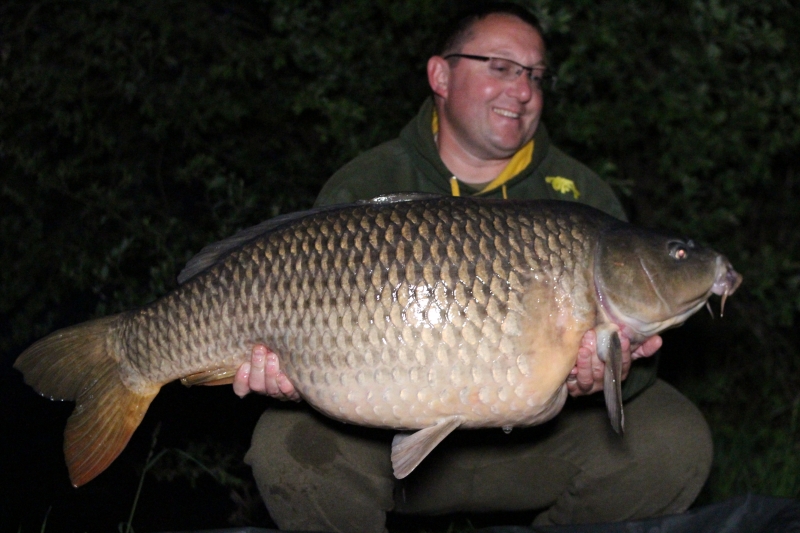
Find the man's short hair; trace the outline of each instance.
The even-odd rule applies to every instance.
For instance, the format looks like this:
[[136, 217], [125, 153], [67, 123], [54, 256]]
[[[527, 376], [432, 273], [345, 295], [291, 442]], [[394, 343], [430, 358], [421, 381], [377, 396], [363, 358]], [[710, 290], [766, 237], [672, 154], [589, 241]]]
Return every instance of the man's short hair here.
[[490, 15], [497, 14], [507, 15], [516, 17], [529, 25], [543, 37], [543, 33], [538, 18], [532, 13], [520, 5], [509, 2], [473, 2], [466, 9], [462, 9], [445, 27], [445, 29], [441, 35], [435, 51], [436, 55], [443, 56], [452, 53], [460, 52], [462, 47], [472, 36], [471, 29], [476, 22]]

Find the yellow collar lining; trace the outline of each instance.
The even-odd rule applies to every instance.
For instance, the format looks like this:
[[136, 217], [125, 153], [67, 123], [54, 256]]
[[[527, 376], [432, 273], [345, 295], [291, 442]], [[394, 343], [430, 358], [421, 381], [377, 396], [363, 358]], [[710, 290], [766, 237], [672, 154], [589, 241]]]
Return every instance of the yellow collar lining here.
[[[507, 189], [505, 184], [521, 172], [531, 163], [534, 151], [534, 142], [533, 138], [514, 154], [514, 155], [500, 174], [474, 195], [480, 195], [488, 193], [502, 186], [503, 198], [507, 198]], [[450, 180], [452, 196], [460, 196], [460, 188], [456, 176], [452, 176]], [[438, 135], [438, 114], [434, 108], [431, 127], [434, 136]]]

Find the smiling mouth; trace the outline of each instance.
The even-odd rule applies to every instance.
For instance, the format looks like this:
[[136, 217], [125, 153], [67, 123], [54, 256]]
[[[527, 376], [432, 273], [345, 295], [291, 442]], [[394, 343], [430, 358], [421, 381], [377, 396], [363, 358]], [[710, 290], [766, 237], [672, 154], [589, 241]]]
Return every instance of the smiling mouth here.
[[515, 119], [519, 119], [521, 115], [520, 113], [515, 113], [511, 111], [503, 109], [497, 108], [493, 108], [492, 111], [502, 116]]

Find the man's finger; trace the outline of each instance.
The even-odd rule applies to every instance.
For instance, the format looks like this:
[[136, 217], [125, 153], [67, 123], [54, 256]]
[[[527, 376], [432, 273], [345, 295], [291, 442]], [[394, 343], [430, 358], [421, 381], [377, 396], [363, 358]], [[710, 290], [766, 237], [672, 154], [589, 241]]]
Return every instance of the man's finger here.
[[249, 383], [251, 390], [255, 392], [262, 393], [268, 392], [265, 382], [264, 370], [265, 368], [265, 361], [268, 352], [265, 346], [256, 344], [251, 355], [251, 369]]
[[621, 372], [621, 378], [623, 381], [627, 378], [630, 368], [632, 359], [630, 339], [623, 335], [620, 335], [621, 361], [622, 365]]
[[251, 367], [250, 362], [245, 362], [240, 366], [235, 375], [233, 385], [234, 393], [241, 398], [245, 397], [251, 390], [248, 384]]
[[663, 345], [663, 339], [657, 335], [647, 339], [647, 340], [632, 353], [632, 358], [637, 359], [643, 357], [649, 357], [656, 353]]
[[581, 347], [578, 352], [578, 357], [576, 365], [577, 371], [575, 377], [575, 381], [578, 389], [585, 393], [591, 392], [594, 387], [595, 378], [594, 375], [594, 358], [592, 353], [584, 347]]
[[621, 378], [623, 381], [626, 380], [630, 370], [631, 366], [631, 358], [629, 357], [623, 357], [622, 362]]
[[278, 387], [288, 400], [298, 401], [300, 400], [300, 396], [294, 386], [288, 378], [282, 371], [277, 378], [277, 383]]
[[281, 399], [283, 395], [278, 384], [277, 379], [280, 374], [280, 369], [277, 354], [270, 351], [265, 354], [265, 369], [263, 373], [264, 382], [267, 394], [273, 397]]

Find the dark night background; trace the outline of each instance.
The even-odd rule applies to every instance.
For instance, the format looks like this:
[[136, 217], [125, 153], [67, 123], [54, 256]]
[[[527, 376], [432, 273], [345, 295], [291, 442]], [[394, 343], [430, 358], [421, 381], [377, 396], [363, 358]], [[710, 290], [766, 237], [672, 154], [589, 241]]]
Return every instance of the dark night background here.
[[[271, 216], [308, 207], [328, 175], [360, 152], [396, 135], [428, 93], [423, 69], [440, 25], [460, 3], [417, 0], [284, 1], [8, 1], [0, 6], [0, 468], [0, 531], [110, 531], [127, 521], [149, 453], [165, 453], [146, 474], [132, 525], [138, 532], [220, 528], [235, 524], [270, 525], [242, 459], [255, 420], [270, 401], [264, 398], [237, 399], [228, 387], [187, 389], [172, 383], [157, 397], [126, 450], [104, 474], [80, 489], [70, 487], [61, 451], [63, 428], [72, 406], [40, 399], [11, 367], [16, 356], [33, 341], [56, 328], [144, 304], [171, 290], [183, 263], [204, 245]], [[716, 443], [715, 467], [698, 503], [710, 503], [746, 492], [800, 498], [800, 356], [797, 330], [800, 295], [798, 176], [800, 141], [800, 8], [788, 0], [606, 0], [533, 0], [527, 3], [542, 19], [560, 87], [546, 98], [545, 122], [557, 144], [604, 176], [616, 188], [635, 223], [679, 230], [725, 253], [746, 281], [727, 305], [725, 319], [713, 321], [702, 312], [665, 337], [661, 374], [697, 403], [710, 422]], [[415, 525], [395, 523], [395, 530], [417, 530]]]

